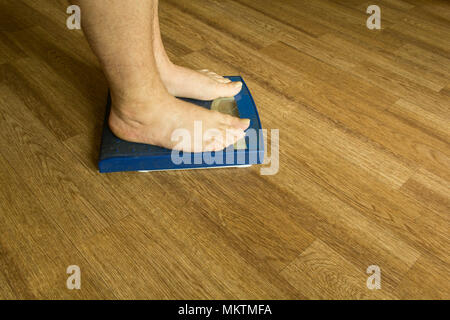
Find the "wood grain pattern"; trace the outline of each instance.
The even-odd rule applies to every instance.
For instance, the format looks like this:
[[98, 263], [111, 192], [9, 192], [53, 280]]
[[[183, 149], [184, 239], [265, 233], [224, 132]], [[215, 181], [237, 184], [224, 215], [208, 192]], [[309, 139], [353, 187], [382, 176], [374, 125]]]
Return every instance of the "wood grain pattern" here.
[[[0, 250], [0, 299], [9, 299], [329, 299], [450, 299], [450, 257], [450, 146], [450, 4], [443, 0], [379, 0], [382, 11], [382, 31], [365, 28], [367, 1], [307, 0], [217, 0], [161, 1], [161, 28], [169, 56], [176, 62], [192, 68], [208, 68], [222, 74], [242, 74], [253, 93], [265, 128], [280, 129], [280, 170], [275, 176], [261, 176], [259, 168], [99, 175], [96, 165], [107, 90], [106, 81], [81, 32], [66, 29], [66, 0], [0, 0]], [[67, 266], [78, 265], [82, 271], [82, 289], [71, 291], [66, 288]], [[382, 272], [382, 289], [373, 291], [366, 287], [368, 265], [379, 265]]]
[[365, 272], [359, 269], [350, 263], [319, 240], [317, 240], [280, 273], [296, 286], [307, 292], [307, 296], [313, 299], [392, 299], [396, 298], [381, 294], [381, 291], [375, 290], [367, 290], [366, 282], [367, 276]]

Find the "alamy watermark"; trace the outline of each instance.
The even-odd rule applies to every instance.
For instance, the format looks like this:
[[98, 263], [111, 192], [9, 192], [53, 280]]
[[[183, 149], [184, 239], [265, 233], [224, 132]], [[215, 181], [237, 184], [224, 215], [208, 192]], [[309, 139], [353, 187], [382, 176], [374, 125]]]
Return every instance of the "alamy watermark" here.
[[[381, 30], [381, 8], [377, 5], [371, 5], [366, 8], [366, 13], [371, 15], [367, 19], [366, 24], [367, 28], [371, 30]], [[81, 30], [81, 10], [79, 6], [75, 5], [72, 5], [67, 8], [66, 12], [70, 15], [66, 21], [66, 25], [69, 30]]]
[[66, 21], [66, 25], [69, 30], [80, 30], [81, 28], [81, 10], [79, 6], [75, 5], [72, 5], [67, 8], [66, 12], [70, 15], [67, 19]]
[[367, 280], [366, 283], [368, 289], [373, 290], [377, 290], [381, 289], [381, 270], [379, 266], [375, 265], [371, 265], [367, 268], [366, 273], [370, 275]]
[[377, 5], [371, 5], [367, 8], [366, 12], [367, 14], [371, 14], [368, 18], [366, 22], [366, 24], [367, 28], [371, 30], [376, 29], [378, 30], [381, 29], [381, 10], [379, 6]]
[[66, 273], [70, 275], [66, 281], [66, 285], [67, 289], [72, 290], [77, 289], [75, 290], [80, 290], [81, 288], [81, 270], [79, 266], [75, 265], [71, 265], [67, 268]]
[[[264, 163], [265, 166], [261, 168], [260, 175], [275, 175], [279, 170], [279, 129], [271, 129], [271, 145], [270, 156], [268, 153], [268, 145], [267, 141], [268, 130], [264, 129], [258, 130], [251, 128], [246, 131], [246, 138], [244, 144], [244, 148], [235, 152], [235, 145], [232, 144], [226, 148], [219, 151], [211, 152], [201, 152], [204, 148], [204, 141], [209, 141], [213, 136], [219, 145], [225, 145], [236, 140], [235, 132], [226, 129], [225, 134], [221, 131], [217, 129], [208, 129], [203, 132], [202, 121], [195, 121], [193, 135], [190, 130], [179, 128], [172, 133], [171, 140], [176, 143], [171, 153], [171, 160], [175, 165], [188, 164], [198, 164], [236, 166], [242, 166], [251, 163], [257, 163], [260, 156], [258, 147], [263, 143], [265, 152]], [[194, 150], [193, 154], [180, 151], [181, 149], [186, 150]]]

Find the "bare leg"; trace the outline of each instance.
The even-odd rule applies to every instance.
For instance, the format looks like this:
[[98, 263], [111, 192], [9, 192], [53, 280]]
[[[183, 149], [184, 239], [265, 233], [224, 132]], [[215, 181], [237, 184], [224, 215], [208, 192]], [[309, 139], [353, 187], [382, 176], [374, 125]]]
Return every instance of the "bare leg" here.
[[[169, 94], [160, 78], [156, 64], [153, 47], [154, 12], [157, 4], [156, 0], [72, 0], [81, 7], [83, 30], [94, 52], [99, 59], [109, 83], [112, 97], [112, 107], [109, 123], [111, 130], [119, 137], [125, 140], [158, 145], [164, 147], [194, 152], [220, 150], [232, 144], [244, 135], [244, 130], [249, 126], [249, 121], [228, 116], [181, 101]], [[186, 129], [194, 136], [194, 121], [201, 121], [203, 130], [216, 129], [216, 134], [203, 138], [202, 144], [192, 145], [188, 143], [181, 145], [171, 139], [175, 129]], [[225, 139], [227, 131], [234, 133], [234, 138]]]
[[221, 97], [231, 97], [239, 93], [242, 87], [241, 82], [233, 82], [206, 69], [198, 71], [193, 70], [176, 65], [171, 62], [165, 50], [161, 37], [159, 23], [158, 4], [154, 9], [154, 26], [153, 45], [155, 60], [163, 82], [169, 93], [175, 96], [192, 98], [202, 100], [212, 100]]

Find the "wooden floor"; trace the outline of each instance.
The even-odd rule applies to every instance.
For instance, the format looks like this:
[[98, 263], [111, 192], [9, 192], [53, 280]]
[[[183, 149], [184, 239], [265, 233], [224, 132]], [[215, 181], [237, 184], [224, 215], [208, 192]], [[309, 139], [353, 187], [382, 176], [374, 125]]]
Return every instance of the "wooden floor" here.
[[[66, 29], [67, 3], [61, 0], [0, 0], [0, 298], [101, 299], [105, 298], [274, 299], [395, 299], [450, 298], [450, 147], [450, 2], [443, 0], [319, 0], [161, 0], [161, 26], [168, 52], [175, 62], [194, 68], [209, 68], [222, 74], [243, 75], [254, 96], [265, 129], [280, 129], [280, 171], [274, 176], [260, 176], [260, 168], [99, 175], [97, 163], [107, 84], [81, 32]], [[366, 29], [366, 9], [371, 3], [381, 6], [382, 31]], [[82, 273], [82, 290], [66, 289], [66, 267], [78, 264]], [[368, 290], [366, 268], [372, 264], [381, 267], [381, 290]]]

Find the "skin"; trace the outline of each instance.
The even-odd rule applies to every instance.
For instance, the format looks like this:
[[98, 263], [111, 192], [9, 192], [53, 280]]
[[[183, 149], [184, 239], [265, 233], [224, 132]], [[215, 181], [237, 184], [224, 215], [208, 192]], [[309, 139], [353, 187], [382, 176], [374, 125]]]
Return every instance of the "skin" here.
[[174, 96], [191, 98], [199, 100], [213, 100], [222, 97], [231, 97], [239, 93], [242, 87], [242, 83], [233, 83], [228, 79], [206, 69], [196, 71], [173, 64], [170, 60], [165, 50], [162, 40], [160, 31], [158, 10], [157, 6], [159, 1], [157, 3], [154, 13], [153, 27], [154, 35], [153, 48], [156, 64], [162, 80], [170, 94]]
[[[244, 131], [249, 125], [249, 119], [240, 119], [202, 108], [175, 98], [175, 96], [206, 100], [237, 95], [243, 86], [240, 82], [231, 82], [209, 71], [196, 71], [174, 65], [167, 56], [161, 38], [159, 25], [157, 0], [73, 0], [72, 3], [80, 6], [82, 15], [82, 24], [85, 35], [92, 49], [98, 58], [108, 81], [111, 93], [112, 103], [109, 125], [114, 134], [124, 140], [155, 145], [188, 152], [219, 151], [234, 143], [245, 135]], [[194, 128], [200, 121], [204, 133], [199, 142], [190, 144], [189, 138], [184, 141], [172, 140], [172, 134], [181, 128], [195, 138]]]

